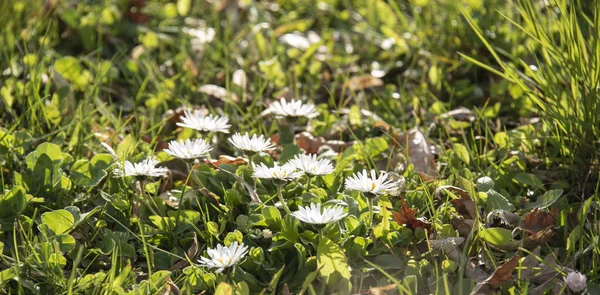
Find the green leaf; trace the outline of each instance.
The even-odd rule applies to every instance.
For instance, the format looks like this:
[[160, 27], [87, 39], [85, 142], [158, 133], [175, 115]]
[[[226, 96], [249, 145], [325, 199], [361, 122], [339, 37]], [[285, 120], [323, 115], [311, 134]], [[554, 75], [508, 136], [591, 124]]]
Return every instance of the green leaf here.
[[135, 147], [135, 142], [133, 136], [129, 133], [117, 146], [116, 151], [115, 151], [118, 157], [118, 158], [123, 160], [128, 158], [128, 157], [133, 151]]
[[191, 0], [178, 0], [177, 3], [177, 11], [180, 16], [187, 16], [190, 10], [191, 6]]
[[539, 196], [535, 202], [529, 204], [524, 208], [527, 210], [537, 208], [542, 209], [546, 208], [550, 206], [554, 203], [561, 197], [563, 193], [563, 189], [554, 189], [556, 190], [552, 190], [548, 191], [541, 196]]
[[262, 213], [269, 228], [276, 230], [280, 229], [281, 223], [281, 218], [282, 220], [281, 214], [278, 209], [272, 206], [266, 206], [262, 209]]
[[81, 67], [79, 62], [77, 58], [70, 56], [66, 56], [59, 59], [54, 63], [54, 70], [63, 77], [71, 82], [73, 82], [77, 80], [81, 74]]
[[12, 223], [16, 217], [18, 217], [23, 210], [27, 207], [27, 200], [26, 193], [24, 188], [20, 186], [14, 186], [10, 191], [3, 196], [0, 197], [0, 222]]
[[453, 149], [457, 157], [466, 164], [468, 165], [470, 162], [470, 158], [469, 153], [467, 149], [464, 145], [457, 143], [453, 145]]
[[93, 187], [97, 185], [107, 176], [107, 172], [105, 170], [105, 162], [96, 159], [96, 163], [100, 163], [99, 167], [95, 167], [93, 163], [85, 159], [83, 159], [74, 163], [71, 167], [71, 177], [72, 181], [76, 184], [80, 186], [87, 187]]
[[283, 163], [291, 159], [296, 155], [303, 153], [304, 153], [301, 148], [294, 144], [286, 144], [284, 147], [279, 160], [282, 164]]
[[534, 188], [537, 188], [542, 186], [543, 185], [541, 181], [538, 177], [533, 174], [529, 173], [521, 172], [522, 173], [517, 173], [513, 178], [516, 182], [530, 186]]
[[43, 224], [46, 224], [57, 236], [64, 233], [68, 233], [73, 226], [75, 221], [73, 215], [69, 211], [62, 209], [42, 214], [41, 219]]
[[8, 268], [0, 272], [0, 286], [4, 286], [7, 283], [14, 279], [17, 279], [19, 275], [18, 271], [18, 267], [14, 266], [9, 268]]
[[512, 239], [512, 234], [510, 230], [502, 228], [489, 228], [482, 230], [479, 232], [479, 236], [485, 240], [487, 242], [496, 245], [502, 245], [507, 243], [511, 241]]
[[221, 282], [217, 287], [214, 294], [217, 295], [234, 295], [234, 288], [230, 285], [224, 282]]
[[60, 165], [64, 159], [61, 151], [59, 147], [52, 143], [43, 143], [37, 147], [35, 151], [27, 155], [25, 160], [26, 164], [29, 169], [33, 170], [36, 164], [39, 157], [45, 155], [50, 159], [53, 165]]
[[490, 212], [494, 210], [499, 209], [512, 212], [516, 210], [516, 209], [512, 203], [501, 194], [492, 189], [491, 189], [487, 191], [486, 209], [489, 213]]
[[72, 235], [66, 234], [55, 235], [54, 240], [58, 243], [59, 247], [59, 250], [64, 253], [65, 253], [74, 249], [76, 245], [76, 242]]
[[341, 247], [324, 235], [320, 239], [317, 250], [317, 265], [320, 270], [320, 274], [326, 281], [329, 287], [339, 287], [342, 294], [349, 294], [351, 287], [350, 279], [351, 275], [348, 266], [347, 259]]

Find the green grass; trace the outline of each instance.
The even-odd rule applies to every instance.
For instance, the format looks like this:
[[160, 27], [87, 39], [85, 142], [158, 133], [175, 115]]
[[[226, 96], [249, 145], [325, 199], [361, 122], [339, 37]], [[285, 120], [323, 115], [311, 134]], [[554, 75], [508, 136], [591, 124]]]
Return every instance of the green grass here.
[[[0, 294], [206, 294], [462, 294], [497, 291], [503, 294], [575, 293], [562, 279], [574, 270], [586, 275], [589, 294], [597, 293], [600, 269], [599, 174], [600, 132], [599, 110], [600, 4], [596, 1], [577, 1], [423, 0], [233, 1], [226, 2], [149, 0], [143, 1], [3, 1], [0, 5], [0, 239]], [[279, 201], [276, 182], [252, 178], [252, 170], [247, 164], [191, 165], [163, 152], [169, 141], [207, 136], [213, 147], [212, 160], [222, 155], [249, 157], [232, 147], [224, 133], [204, 134], [177, 126], [182, 107], [204, 108], [210, 113], [229, 116], [232, 132], [247, 132], [271, 136], [278, 148], [249, 158], [255, 163], [285, 162], [304, 150], [334, 161], [335, 172], [325, 177], [301, 178], [283, 185], [281, 194], [290, 210], [313, 203], [341, 204], [348, 216], [323, 228], [302, 223], [275, 204]], [[405, 185], [374, 200], [379, 209], [370, 221], [368, 201], [360, 194], [345, 188], [344, 180], [362, 168], [388, 172]], [[243, 242], [250, 250], [240, 264], [219, 274], [197, 263], [209, 248]], [[315, 103], [320, 115], [311, 120], [288, 121], [262, 114], [280, 96]], [[114, 170], [125, 161], [137, 162], [154, 155], [169, 170], [168, 177], [146, 179], [114, 176]], [[214, 39], [199, 46], [182, 28], [214, 28]], [[300, 47], [283, 41], [296, 33], [307, 37]], [[505, 277], [483, 282], [504, 264]], [[226, 95], [210, 93], [202, 85], [221, 86]], [[114, 158], [101, 142], [116, 150]], [[246, 79], [243, 85], [237, 81], [241, 72]], [[253, 202], [254, 183], [259, 202]]]

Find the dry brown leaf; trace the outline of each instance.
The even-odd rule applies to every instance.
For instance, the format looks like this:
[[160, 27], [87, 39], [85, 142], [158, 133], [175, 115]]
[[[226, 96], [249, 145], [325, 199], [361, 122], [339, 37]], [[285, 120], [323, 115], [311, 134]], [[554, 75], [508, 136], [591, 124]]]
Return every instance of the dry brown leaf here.
[[225, 155], [220, 155], [218, 159], [218, 160], [213, 159], [209, 160], [205, 160], [205, 162], [210, 163], [210, 165], [214, 167], [218, 167], [223, 164], [236, 165], [243, 165], [248, 164], [248, 159], [240, 157], [233, 157]]
[[198, 92], [213, 96], [224, 101], [228, 100], [226, 99], [231, 99], [232, 102], [237, 103], [239, 102], [239, 99], [236, 94], [228, 91], [224, 88], [213, 84], [207, 84], [199, 87]]
[[489, 274], [485, 272], [485, 271], [478, 267], [477, 259], [475, 258], [470, 258], [467, 264], [465, 269], [465, 273], [467, 277], [477, 283], [485, 281], [489, 276]]
[[199, 74], [199, 72], [194, 62], [191, 58], [188, 57], [185, 62], [183, 66], [184, 71], [189, 71], [192, 75], [193, 77], [197, 77]]
[[431, 177], [438, 177], [437, 168], [434, 156], [431, 151], [431, 147], [423, 133], [416, 127], [397, 138], [398, 142], [406, 152], [410, 161], [414, 166], [416, 172], [424, 174]]
[[397, 285], [395, 284], [391, 284], [387, 285], [379, 287], [372, 287], [364, 294], [375, 295], [383, 295], [388, 294], [384, 292], [387, 291], [394, 291], [397, 287]]
[[316, 138], [308, 132], [304, 131], [294, 136], [296, 144], [299, 147], [309, 154], [317, 154], [320, 147], [326, 142], [325, 138], [321, 137]]
[[559, 213], [558, 208], [552, 208], [549, 212], [544, 210], [539, 210], [539, 208], [535, 209], [524, 217], [519, 226], [523, 230], [529, 234], [534, 234], [549, 227], [554, 225], [554, 222]]
[[507, 251], [511, 250], [515, 250], [521, 247], [526, 249], [530, 249], [543, 244], [550, 242], [554, 236], [556, 230], [554, 226], [548, 226], [548, 227], [533, 234], [525, 237], [521, 240], [515, 241], [501, 245], [493, 246], [499, 249]]
[[370, 74], [355, 76], [348, 79], [343, 85], [344, 88], [348, 88], [352, 91], [357, 91], [366, 89], [374, 87], [383, 86], [383, 80], [375, 77]]
[[454, 193], [460, 197], [459, 199], [454, 199], [450, 201], [453, 205], [459, 214], [463, 215], [466, 218], [475, 219], [477, 216], [475, 205], [475, 203], [467, 191], [461, 188], [453, 186], [441, 186], [436, 189], [435, 194], [436, 198], [441, 200], [440, 194], [442, 190], [446, 190]]
[[[186, 254], [189, 259], [190, 260], [195, 261], [199, 253], [199, 245], [197, 237], [198, 236], [194, 233], [193, 243], [192, 244], [186, 253]], [[189, 265], [189, 263], [187, 259], [183, 259], [172, 265], [169, 269], [169, 271], [175, 271], [183, 268]]]
[[422, 228], [431, 233], [431, 223], [426, 220], [422, 218], [417, 218], [416, 213], [418, 212], [418, 208], [409, 208], [405, 201], [406, 200], [402, 200], [402, 204], [398, 211], [391, 211], [394, 219], [398, 224], [407, 226], [409, 228], [414, 229], [418, 228]]
[[515, 255], [508, 261], [502, 265], [497, 268], [492, 275], [491, 275], [485, 280], [481, 282], [477, 283], [471, 294], [493, 294], [494, 290], [507, 283], [512, 278], [512, 274], [517, 265], [521, 256]]

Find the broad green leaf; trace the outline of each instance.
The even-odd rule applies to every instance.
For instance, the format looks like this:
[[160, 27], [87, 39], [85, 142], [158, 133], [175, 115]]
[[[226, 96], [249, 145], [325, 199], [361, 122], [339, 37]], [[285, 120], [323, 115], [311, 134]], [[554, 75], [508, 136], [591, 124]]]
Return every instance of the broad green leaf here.
[[64, 233], [68, 233], [73, 226], [75, 221], [73, 215], [69, 211], [62, 209], [42, 214], [41, 219], [43, 224], [46, 224], [57, 236]]
[[494, 210], [499, 209], [512, 212], [516, 210], [516, 209], [512, 203], [501, 194], [492, 189], [491, 189], [487, 191], [486, 209], [488, 213]]
[[133, 136], [129, 134], [118, 144], [116, 149], [116, 153], [119, 159], [123, 160], [128, 158], [128, 157], [133, 151], [135, 147], [135, 142]]
[[479, 232], [479, 236], [485, 240], [487, 242], [496, 245], [502, 245], [507, 243], [511, 241], [512, 239], [512, 234], [510, 230], [502, 228], [489, 228], [482, 230]]
[[265, 218], [265, 221], [269, 227], [269, 228], [277, 230], [280, 228], [281, 224], [281, 218], [282, 220], [281, 214], [278, 209], [272, 206], [266, 206], [262, 209], [262, 213]]
[[81, 74], [81, 67], [78, 59], [72, 56], [66, 56], [59, 59], [54, 63], [54, 70], [63, 77], [71, 82], [73, 82], [77, 80]]
[[303, 153], [302, 149], [296, 145], [294, 144], [286, 144], [283, 149], [282, 153], [281, 153], [279, 161], [282, 163], [286, 162], [291, 159], [295, 156], [299, 154]]
[[521, 172], [522, 173], [517, 173], [513, 178], [516, 182], [530, 186], [534, 188], [537, 188], [542, 186], [543, 185], [541, 181], [538, 177], [533, 174], [529, 173]]
[[12, 223], [15, 218], [27, 207], [27, 200], [26, 193], [24, 188], [20, 186], [14, 186], [11, 190], [4, 195], [0, 197], [0, 222]]
[[26, 164], [29, 169], [33, 170], [36, 164], [39, 157], [45, 155], [50, 159], [53, 165], [57, 165], [61, 164], [64, 158], [60, 149], [58, 146], [52, 143], [43, 143], [37, 147], [35, 151], [32, 152], [26, 156]]
[[69, 234], [61, 234], [54, 237], [53, 237], [56, 242], [57, 242], [59, 246], [59, 250], [63, 253], [65, 253], [74, 249], [76, 245], [76, 242], [74, 238]]
[[564, 190], [560, 189], [554, 189], [556, 190], [552, 190], [548, 191], [541, 196], [538, 197], [535, 202], [529, 204], [524, 208], [527, 210], [536, 208], [543, 209], [548, 207], [555, 203], [562, 195]]
[[224, 282], [221, 282], [217, 287], [214, 294], [217, 295], [234, 295], [234, 288], [230, 285]]
[[468, 165], [470, 162], [470, 158], [469, 153], [467, 149], [464, 145], [457, 143], [453, 145], [453, 149], [457, 157], [466, 164]]
[[178, 0], [177, 3], [177, 11], [180, 16], [187, 16], [190, 10], [192, 1], [190, 0]]
[[345, 290], [339, 290], [344, 294], [348, 294], [351, 288], [350, 280], [351, 276], [348, 266], [347, 259], [341, 247], [325, 236], [321, 236], [319, 242], [317, 252], [317, 265], [320, 270], [320, 274], [327, 282], [328, 286], [332, 287], [334, 286], [341, 287]]

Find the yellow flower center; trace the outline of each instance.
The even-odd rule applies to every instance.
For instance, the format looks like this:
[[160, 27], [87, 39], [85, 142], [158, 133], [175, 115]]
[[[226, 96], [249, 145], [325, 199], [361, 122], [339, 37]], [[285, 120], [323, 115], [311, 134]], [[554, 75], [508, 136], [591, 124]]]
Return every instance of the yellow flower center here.
[[375, 190], [376, 186], [377, 185], [373, 182], [371, 186], [371, 191]]

